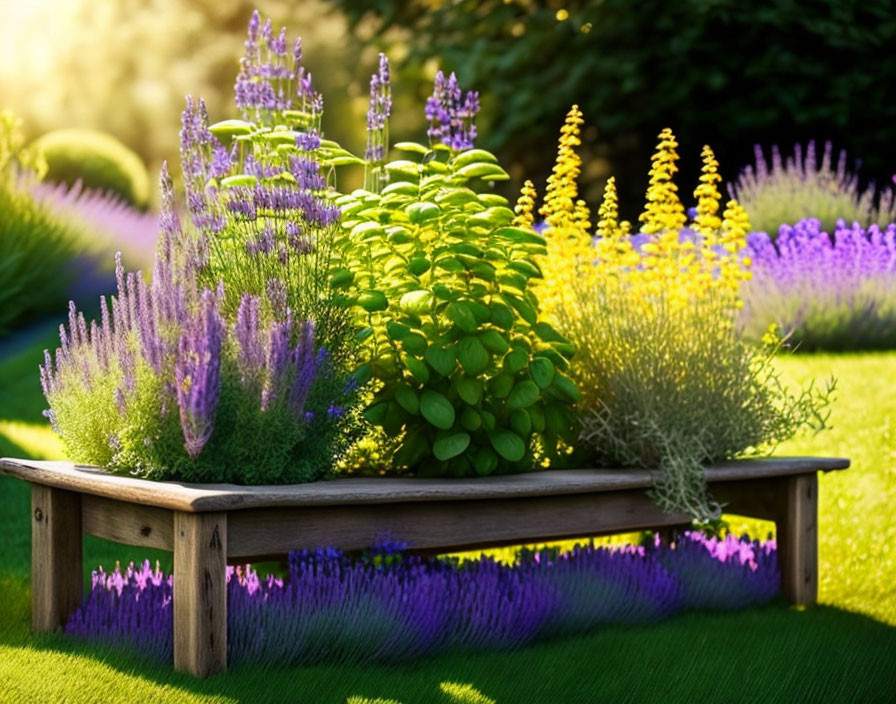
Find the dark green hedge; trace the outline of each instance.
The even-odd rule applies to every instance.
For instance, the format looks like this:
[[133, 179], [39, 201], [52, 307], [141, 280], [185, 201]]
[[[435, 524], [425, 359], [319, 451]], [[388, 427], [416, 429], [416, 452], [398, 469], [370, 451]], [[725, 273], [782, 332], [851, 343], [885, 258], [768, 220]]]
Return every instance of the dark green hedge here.
[[[481, 121], [481, 146], [497, 151], [516, 171], [542, 181], [550, 170], [554, 140], [570, 103], [578, 103], [586, 115], [585, 147], [593, 162], [584, 174], [592, 199], [611, 168], [624, 188], [623, 211], [629, 215], [638, 209], [646, 182], [644, 175], [656, 133], [665, 125], [675, 129], [684, 159], [682, 186], [689, 191], [697, 172], [699, 147], [708, 142], [716, 149], [726, 181], [751, 160], [753, 143], [789, 145], [798, 140], [829, 139], [864, 160], [862, 174], [884, 181], [896, 170], [896, 103], [891, 94], [896, 81], [896, 62], [890, 59], [896, 40], [896, 8], [889, 0], [573, 0], [566, 2], [479, 0], [434, 3], [421, 0], [373, 0], [365, 4], [336, 0], [362, 34], [410, 43], [405, 67], [419, 66], [422, 60], [441, 56], [441, 67], [457, 71], [465, 87], [479, 89], [487, 99]], [[568, 18], [558, 22], [558, 10], [568, 11]], [[396, 27], [410, 32], [383, 32]]]

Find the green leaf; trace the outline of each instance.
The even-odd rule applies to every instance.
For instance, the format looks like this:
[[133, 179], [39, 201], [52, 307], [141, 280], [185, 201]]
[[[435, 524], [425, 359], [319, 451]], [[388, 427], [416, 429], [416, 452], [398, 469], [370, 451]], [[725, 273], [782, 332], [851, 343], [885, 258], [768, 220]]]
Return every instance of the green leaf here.
[[464, 187], [452, 188], [441, 190], [434, 200], [440, 205], [461, 206], [473, 201], [477, 200], [477, 194], [471, 189]]
[[457, 155], [451, 162], [454, 166], [460, 168], [472, 163], [480, 162], [489, 163], [498, 163], [497, 157], [489, 151], [474, 148], [465, 151]]
[[465, 301], [472, 312], [477, 323], [479, 325], [483, 324], [489, 321], [491, 316], [491, 311], [485, 304], [472, 300]]
[[433, 302], [433, 296], [428, 290], [416, 290], [404, 294], [399, 301], [399, 307], [403, 312], [415, 315], [420, 315], [429, 312]]
[[429, 381], [430, 375], [428, 368], [423, 362], [412, 356], [406, 355], [403, 360], [406, 367], [417, 381], [422, 384], [425, 384]]
[[352, 271], [345, 269], [334, 270], [330, 278], [330, 285], [334, 288], [343, 288], [348, 286], [353, 282], [354, 274]]
[[419, 190], [419, 186], [414, 183], [406, 181], [398, 181], [389, 184], [382, 189], [381, 194], [383, 196], [394, 194], [409, 195], [416, 196]]
[[419, 165], [415, 162], [406, 160], [396, 160], [385, 165], [385, 170], [410, 177], [419, 177], [420, 171]]
[[411, 273], [415, 276], [419, 276], [429, 270], [430, 266], [429, 260], [424, 257], [414, 257], [409, 262], [409, 268]]
[[494, 414], [484, 410], [480, 410], [480, 415], [482, 419], [482, 427], [487, 431], [493, 431], [496, 425], [496, 420]]
[[385, 295], [381, 291], [368, 290], [360, 293], [357, 300], [358, 305], [368, 312], [372, 312], [384, 310], [388, 307], [388, 301]]
[[494, 324], [503, 329], [508, 330], [512, 328], [515, 320], [514, 314], [511, 308], [497, 301], [493, 301], [489, 306], [491, 311], [491, 319]]
[[532, 422], [532, 428], [535, 432], [542, 433], [545, 429], [545, 416], [544, 411], [541, 405], [536, 403], [525, 410]]
[[354, 371], [352, 375], [359, 387], [363, 386], [369, 382], [373, 376], [373, 366], [369, 362], [361, 365]]
[[430, 151], [429, 147], [423, 145], [415, 142], [406, 141], [397, 143], [393, 146], [398, 150], [407, 151], [424, 154]]
[[371, 423], [375, 425], [380, 425], [385, 417], [389, 404], [386, 402], [382, 402], [371, 405], [363, 412], [364, 417]]
[[361, 342], [370, 337], [375, 331], [372, 326], [367, 326], [358, 331], [354, 336], [355, 341]]
[[322, 159], [322, 164], [330, 166], [337, 166], [357, 164], [364, 164], [366, 161], [354, 156], [336, 156], [334, 157]]
[[455, 420], [455, 411], [449, 400], [443, 395], [431, 389], [425, 389], [420, 396], [420, 411], [423, 416], [429, 423], [437, 428], [445, 430], [451, 428]]
[[251, 186], [256, 184], [258, 180], [255, 176], [246, 174], [239, 174], [237, 175], [230, 176], [221, 180], [221, 186], [226, 188], [242, 186]]
[[466, 429], [470, 431], [476, 431], [482, 426], [482, 419], [479, 413], [474, 409], [469, 406], [465, 406], [461, 414], [461, 425]]
[[494, 472], [499, 463], [499, 457], [489, 448], [485, 447], [481, 447], [475, 453], [472, 460], [474, 469], [477, 474], [481, 476], [485, 476]]
[[391, 340], [399, 341], [411, 333], [411, 328], [403, 324], [392, 321], [386, 322], [386, 331]]
[[550, 388], [554, 390], [564, 399], [574, 403], [581, 400], [582, 396], [576, 384], [569, 378], [561, 374], [556, 373]]
[[395, 392], [395, 400], [404, 410], [413, 415], [419, 414], [419, 399], [416, 392], [409, 386], [402, 384], [396, 387]]
[[418, 431], [407, 433], [404, 440], [393, 457], [393, 465], [398, 468], [405, 467], [414, 467], [425, 457], [430, 454], [430, 447], [428, 442], [424, 433]]
[[474, 315], [468, 304], [462, 301], [448, 303], [444, 311], [445, 316], [462, 330], [466, 332], [474, 332], [478, 326]]
[[470, 444], [470, 435], [464, 432], [448, 435], [437, 440], [433, 445], [433, 453], [437, 459], [445, 461], [457, 456], [464, 452]]
[[502, 180], [509, 180], [509, 176], [506, 171], [496, 164], [480, 162], [475, 162], [458, 169], [454, 174], [463, 178], [481, 178], [485, 180], [495, 181]]
[[525, 260], [513, 260], [508, 265], [509, 268], [521, 274], [527, 278], [542, 278], [543, 276], [541, 271], [535, 264]]
[[417, 333], [411, 333], [403, 338], [401, 342], [404, 350], [416, 356], [423, 356], [427, 346], [426, 339], [421, 335]]
[[405, 210], [409, 218], [410, 222], [416, 224], [438, 217], [441, 212], [439, 206], [433, 203], [425, 202], [416, 202], [408, 206]]
[[523, 349], [514, 349], [505, 356], [503, 363], [504, 368], [508, 370], [510, 373], [515, 374], [525, 367], [529, 360], [529, 356]]
[[406, 421], [407, 417], [405, 413], [397, 403], [388, 403], [385, 417], [380, 425], [387, 434], [391, 436], [395, 436], [399, 434]]
[[505, 292], [500, 296], [519, 313], [520, 317], [533, 326], [537, 321], [537, 315], [535, 309], [525, 301], [518, 297]]
[[497, 355], [502, 355], [509, 350], [509, 344], [504, 335], [494, 329], [489, 329], [479, 334], [479, 338], [488, 351]]
[[511, 391], [514, 385], [514, 377], [506, 373], [501, 373], [494, 377], [489, 384], [489, 388], [491, 395], [498, 399], [502, 399], [507, 397]]
[[480, 381], [466, 376], [457, 379], [455, 386], [458, 394], [464, 402], [470, 405], [476, 405], [482, 397], [482, 385]]
[[527, 437], [531, 434], [532, 428], [532, 421], [527, 411], [522, 409], [517, 409], [512, 412], [510, 416], [510, 425], [514, 432], [522, 437]]
[[508, 408], [515, 409], [521, 409], [530, 406], [538, 400], [540, 393], [538, 386], [532, 380], [525, 380], [516, 384], [508, 396], [507, 401]]
[[485, 371], [488, 367], [490, 360], [489, 354], [478, 338], [469, 336], [462, 339], [457, 346], [457, 357], [466, 374], [470, 376], [475, 376]]
[[351, 237], [356, 240], [363, 240], [369, 236], [381, 236], [385, 232], [383, 228], [379, 223], [370, 221], [364, 221], [355, 226], [351, 230]]
[[253, 126], [249, 123], [236, 119], [231, 119], [222, 121], [209, 126], [208, 130], [217, 137], [231, 137], [237, 135], [241, 135], [250, 134], [253, 130]]
[[530, 364], [529, 370], [532, 378], [539, 388], [544, 389], [548, 388], [551, 384], [554, 378], [555, 372], [555, 368], [552, 362], [548, 359], [544, 357], [535, 357]]
[[435, 263], [436, 267], [449, 272], [455, 272], [462, 271], [464, 268], [463, 264], [455, 257], [448, 256], [439, 258]]
[[500, 430], [490, 433], [489, 438], [491, 445], [498, 454], [505, 459], [511, 462], [516, 462], [522, 459], [525, 454], [526, 446], [522, 438], [514, 432], [507, 430]]
[[540, 339], [546, 342], [552, 342], [569, 343], [566, 339], [555, 330], [552, 326], [545, 322], [539, 322], [533, 326], [534, 331]]
[[445, 377], [450, 376], [456, 367], [456, 359], [453, 350], [437, 346], [431, 344], [426, 350], [424, 354], [425, 359], [436, 372]]
[[545, 239], [533, 230], [510, 226], [496, 229], [491, 235], [500, 238], [507, 238], [514, 242], [532, 244], [543, 246], [545, 245]]

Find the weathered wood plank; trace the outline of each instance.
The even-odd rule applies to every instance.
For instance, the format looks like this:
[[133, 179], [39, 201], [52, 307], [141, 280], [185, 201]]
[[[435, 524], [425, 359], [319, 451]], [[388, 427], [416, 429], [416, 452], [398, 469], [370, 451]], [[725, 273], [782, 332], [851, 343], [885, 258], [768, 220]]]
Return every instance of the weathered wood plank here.
[[[183, 511], [201, 512], [270, 507], [374, 504], [385, 503], [427, 502], [556, 495], [636, 489], [651, 486], [651, 472], [642, 470], [588, 469], [535, 472], [509, 476], [461, 479], [371, 478], [343, 478], [297, 485], [275, 486], [241, 486], [229, 484], [187, 484], [149, 481], [109, 474], [96, 468], [77, 466], [70, 463], [2, 459], [0, 463], [0, 472], [33, 482], [140, 504]], [[849, 466], [849, 460], [834, 458], [767, 458], [726, 463], [705, 469], [707, 480], [712, 483], [844, 469]]]
[[33, 484], [31, 488], [32, 560], [32, 630], [36, 633], [51, 632], [64, 625], [70, 615], [81, 605], [82, 591], [82, 557], [81, 494]]
[[711, 493], [722, 504], [724, 513], [731, 513], [773, 521], [777, 521], [780, 515], [784, 499], [783, 494], [784, 488], [782, 482], [787, 481], [787, 477], [776, 477], [745, 480], [734, 482], [720, 482], [710, 485]]
[[533, 543], [688, 523], [685, 515], [663, 513], [641, 489], [607, 493], [469, 501], [341, 506], [251, 509], [229, 513], [227, 558], [232, 561], [282, 554], [292, 550], [326, 546], [346, 550], [361, 550], [383, 539], [405, 542], [410, 549], [454, 551], [512, 544]]
[[173, 512], [170, 510], [110, 499], [84, 493], [82, 497], [82, 522], [83, 532], [111, 541], [131, 545], [173, 551]]
[[791, 602], [798, 605], [811, 604], [817, 602], [818, 576], [818, 544], [817, 521], [818, 487], [817, 476], [813, 474], [792, 477], [782, 480], [784, 501], [777, 523], [777, 537], [778, 557], [784, 593]]
[[207, 677], [227, 668], [226, 550], [228, 528], [227, 515], [223, 513], [196, 513], [174, 512], [174, 571], [173, 600], [174, 636], [174, 669], [200, 677]]

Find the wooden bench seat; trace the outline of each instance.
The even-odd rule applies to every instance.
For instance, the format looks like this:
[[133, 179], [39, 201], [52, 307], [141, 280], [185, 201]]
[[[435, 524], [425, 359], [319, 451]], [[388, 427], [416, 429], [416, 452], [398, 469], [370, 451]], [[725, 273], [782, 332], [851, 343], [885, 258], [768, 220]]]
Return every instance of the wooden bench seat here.
[[[279, 556], [291, 550], [328, 546], [344, 550], [363, 549], [382, 539], [401, 541], [417, 551], [446, 552], [688, 525], [688, 516], [660, 511], [644, 493], [652, 484], [652, 473], [644, 470], [578, 469], [470, 479], [346, 478], [287, 486], [248, 486], [146, 481], [71, 463], [1, 459], [0, 472], [27, 481], [32, 486], [32, 626], [36, 632], [52, 631], [62, 625], [82, 600], [81, 535], [86, 533], [126, 544], [171, 550], [174, 554], [174, 660], [176, 669], [204, 677], [226, 668], [226, 564]], [[814, 603], [817, 592], [817, 472], [846, 469], [850, 461], [836, 458], [770, 458], [729, 462], [705, 469], [708, 486], [729, 512], [776, 521], [783, 590], [792, 603]]]

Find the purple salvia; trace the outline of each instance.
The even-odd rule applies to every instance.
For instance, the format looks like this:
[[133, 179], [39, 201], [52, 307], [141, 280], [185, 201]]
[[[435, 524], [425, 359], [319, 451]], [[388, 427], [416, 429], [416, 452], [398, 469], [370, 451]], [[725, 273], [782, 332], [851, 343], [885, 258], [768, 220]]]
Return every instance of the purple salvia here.
[[473, 148], [477, 130], [473, 122], [479, 110], [478, 93], [469, 91], [464, 96], [454, 72], [447, 79], [440, 70], [435, 78], [433, 95], [426, 102], [425, 115], [430, 124], [427, 133], [432, 144], [440, 142], [455, 150], [463, 150]]
[[199, 310], [189, 318], [180, 336], [177, 361], [175, 368], [175, 379], [180, 417], [185, 440], [185, 448], [191, 459], [196, 459], [209, 440], [212, 433], [220, 393], [221, 375], [221, 354], [224, 330], [224, 324], [218, 312], [213, 291], [205, 290], [202, 294]]

